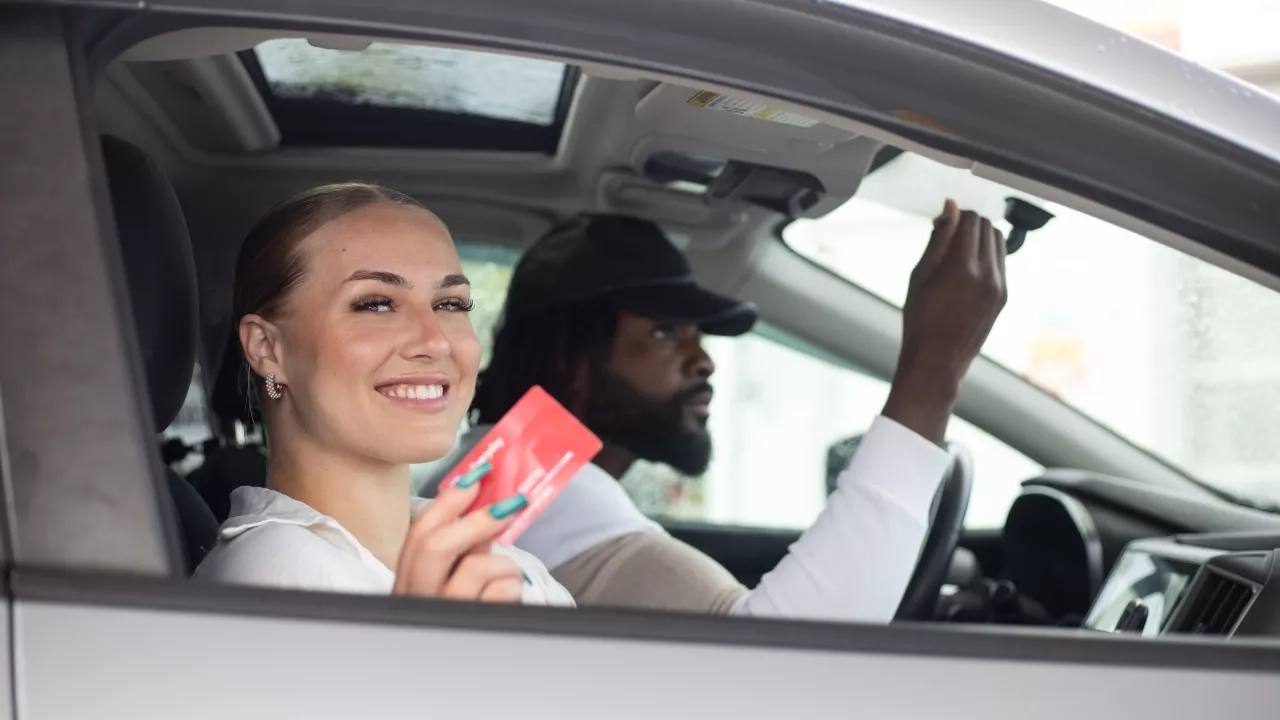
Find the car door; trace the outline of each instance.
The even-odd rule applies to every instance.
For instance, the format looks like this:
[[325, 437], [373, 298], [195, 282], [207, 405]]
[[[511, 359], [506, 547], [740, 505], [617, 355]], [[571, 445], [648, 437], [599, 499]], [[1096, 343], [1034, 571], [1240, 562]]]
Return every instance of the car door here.
[[[855, 119], [906, 141], [947, 149], [1128, 213], [1157, 235], [1164, 228], [1195, 240], [1233, 268], [1276, 270], [1276, 204], [1253, 204], [1277, 194], [1276, 158], [1254, 147], [1257, 113], [1222, 121], [1234, 142], [1177, 123], [1053, 70], [922, 26], [921, 16], [944, 3], [916, 3], [892, 17], [869, 1], [851, 9], [810, 2], [654, 1], [643, 6], [570, 0], [533, 4], [501, 0], [454, 3], [393, 0], [330, 2], [173, 0], [158, 2], [0, 5], [0, 95], [7, 107], [0, 119], [0, 394], [4, 395], [5, 495], [13, 500], [13, 557], [9, 566], [16, 718], [270, 716], [327, 718], [401, 715], [607, 717], [748, 717], [837, 716], [1014, 718], [1274, 716], [1280, 646], [1267, 640], [1213, 643], [1044, 632], [828, 625], [635, 613], [515, 608], [198, 586], [178, 578], [174, 533], [144, 402], [137, 340], [131, 328], [87, 98], [95, 65], [147, 34], [191, 23], [316, 28], [478, 44], [684, 75], [812, 106], [816, 112]], [[895, 120], [883, 109], [905, 105], [949, 123], [954, 135]], [[994, 126], [989, 108], [1027, 101], [1019, 119], [1035, 133]], [[1066, 127], [1077, 131], [1048, 146], [1042, 138]]]

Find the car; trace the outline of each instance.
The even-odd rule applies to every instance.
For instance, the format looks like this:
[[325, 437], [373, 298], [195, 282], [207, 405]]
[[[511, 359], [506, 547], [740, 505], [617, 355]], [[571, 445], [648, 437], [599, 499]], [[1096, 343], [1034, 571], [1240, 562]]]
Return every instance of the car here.
[[[656, 0], [646, 3], [395, 0], [167, 0], [144, 2], [1, 3], [0, 144], [0, 428], [6, 609], [2, 713], [14, 718], [300, 716], [319, 718], [443, 712], [579, 717], [764, 717], [868, 713], [886, 717], [1274, 717], [1280, 666], [1280, 487], [1274, 481], [1275, 374], [1268, 360], [1280, 286], [1280, 101], [1235, 79], [1042, 2], [1009, 3], [1002, 14], [946, 1]], [[957, 459], [899, 621], [884, 626], [705, 617], [596, 608], [546, 609], [212, 586], [186, 580], [211, 540], [226, 482], [264, 472], [262, 438], [241, 392], [228, 293], [239, 238], [269, 205], [306, 186], [354, 178], [374, 179], [418, 197], [449, 223], [477, 289], [477, 326], [490, 329], [518, 252], [558, 221], [587, 209], [632, 213], [658, 221], [689, 254], [703, 283], [758, 304], [765, 322], [752, 337], [708, 345], [719, 363], [715, 465], [702, 479], [644, 466], [624, 482], [671, 530], [751, 584], [774, 565], [821, 507], [830, 470], [845, 462], [882, 401], [895, 364], [905, 279], [945, 195], [1025, 230], [1010, 264], [1010, 305], [963, 388], [950, 437]]]

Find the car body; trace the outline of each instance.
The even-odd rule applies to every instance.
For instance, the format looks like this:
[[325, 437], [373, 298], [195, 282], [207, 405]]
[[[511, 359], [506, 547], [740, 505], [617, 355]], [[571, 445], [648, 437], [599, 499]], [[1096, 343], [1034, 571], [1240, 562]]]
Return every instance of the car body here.
[[[845, 626], [584, 609], [565, 611], [197, 586], [182, 578], [178, 531], [147, 405], [143, 342], [134, 326], [98, 146], [100, 132], [125, 136], [155, 157], [179, 189], [200, 281], [202, 366], [219, 376], [230, 323], [226, 295], [235, 239], [269, 203], [310, 184], [367, 172], [430, 203], [474, 252], [517, 251], [560, 217], [601, 205], [656, 217], [686, 244], [704, 282], [759, 304], [767, 321], [808, 348], [887, 379], [896, 357], [900, 311], [797, 255], [778, 238], [779, 213], [756, 205], [716, 206], [686, 202], [628, 173], [659, 149], [806, 168], [829, 194], [804, 212], [822, 216], [853, 196], [884, 142], [1097, 217], [1275, 290], [1280, 263], [1280, 103], [1234, 80], [1041, 3], [1008, 3], [997, 20], [952, 2], [660, 0], [636, 6], [582, 0], [438, 2], [395, 0], [314, 3], [171, 0], [164, 2], [17, 3], [0, 5], [1, 94], [11, 109], [0, 117], [0, 398], [3, 402], [4, 552], [7, 567], [5, 710], [15, 717], [372, 716], [410, 711], [599, 717], [850, 714], [913, 717], [1274, 716], [1279, 665], [1270, 552], [1280, 545], [1280, 519], [1237, 505], [989, 359], [976, 362], [956, 414], [1048, 468], [1019, 498], [1018, 532], [1048, 532], [1055, 521], [1080, 534], [1085, 600], [1133, 540], [1215, 532], [1218, 539], [1141, 545], [1158, 554], [1189, 544], [1197, 568], [1243, 550], [1251, 595], [1223, 637], [1207, 640], [1170, 632], [1155, 639], [1077, 629], [919, 624]], [[335, 45], [372, 38], [509, 53], [577, 64], [584, 75], [549, 153], [444, 148], [283, 146], [263, 97], [254, 98], [235, 54], [281, 36]], [[664, 86], [780, 103], [838, 134], [804, 151], [790, 138], [662, 113]], [[673, 523], [672, 528], [749, 581], [784, 553], [791, 531]], [[1009, 563], [1005, 533], [973, 532], [963, 544], [987, 566]], [[1054, 554], [1022, 555], [1033, 566]]]

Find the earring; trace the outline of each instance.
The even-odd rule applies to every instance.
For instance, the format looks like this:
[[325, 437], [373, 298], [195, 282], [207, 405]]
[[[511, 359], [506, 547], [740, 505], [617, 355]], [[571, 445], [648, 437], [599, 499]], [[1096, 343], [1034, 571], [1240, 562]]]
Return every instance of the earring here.
[[274, 373], [268, 373], [265, 378], [265, 388], [267, 396], [273, 400], [277, 400], [283, 398], [282, 385], [277, 384]]

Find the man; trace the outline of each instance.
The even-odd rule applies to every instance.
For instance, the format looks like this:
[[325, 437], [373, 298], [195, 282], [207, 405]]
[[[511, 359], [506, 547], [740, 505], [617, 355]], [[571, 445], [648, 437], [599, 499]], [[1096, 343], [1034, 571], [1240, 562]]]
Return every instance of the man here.
[[[707, 469], [713, 444], [707, 430], [714, 364], [699, 343], [703, 334], [734, 336], [749, 332], [757, 317], [753, 306], [699, 288], [686, 259], [652, 222], [621, 216], [588, 216], [557, 229], [530, 248], [514, 271], [490, 365], [481, 377], [474, 406], [477, 424], [443, 466], [449, 467], [534, 384], [544, 387], [604, 441], [604, 448], [516, 543], [540, 558], [581, 604], [853, 621], [890, 621], [900, 602], [926, 535], [930, 505], [950, 460], [941, 445], [962, 377], [981, 347], [1004, 302], [1004, 240], [989, 222], [948, 202], [912, 279], [904, 311], [904, 338], [892, 389], [881, 417], [875, 420], [820, 517], [757, 588], [748, 590], [708, 556], [671, 537], [639, 511], [616, 482], [636, 459], [662, 462], [693, 476]], [[779, 382], [786, 382], [787, 368], [779, 368]]]

